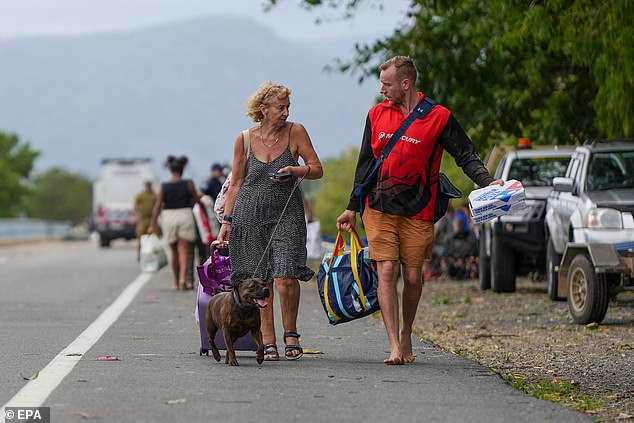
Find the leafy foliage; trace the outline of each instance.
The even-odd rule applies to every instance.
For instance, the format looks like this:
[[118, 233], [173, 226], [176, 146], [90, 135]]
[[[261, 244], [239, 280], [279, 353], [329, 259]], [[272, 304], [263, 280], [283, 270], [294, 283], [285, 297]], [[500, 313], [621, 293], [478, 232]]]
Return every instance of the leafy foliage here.
[[[350, 60], [337, 60], [336, 69], [358, 76], [359, 80], [376, 75], [377, 65], [393, 55], [408, 55], [413, 58], [419, 71], [419, 88], [432, 97], [451, 108], [471, 136], [480, 152], [493, 145], [513, 143], [519, 137], [527, 137], [541, 144], [569, 144], [591, 137], [633, 137], [634, 92], [634, 51], [632, 18], [634, 10], [634, 3], [629, 0], [602, 1], [598, 0], [543, 0], [528, 2], [516, 0], [495, 0], [484, 2], [473, 0], [451, 0], [445, 1], [411, 0], [407, 25], [395, 29], [393, 35], [369, 44], [355, 46], [355, 56]], [[303, 4], [309, 7], [327, 6], [340, 9], [346, 17], [362, 3], [377, 3], [371, 0], [303, 0]]]
[[33, 181], [33, 193], [28, 203], [28, 208], [32, 217], [50, 220], [70, 221], [74, 224], [81, 224], [90, 216], [92, 205], [92, 182], [83, 175], [70, 173], [60, 168], [52, 168], [35, 177]]
[[28, 142], [21, 143], [17, 134], [6, 133], [0, 131], [0, 217], [15, 217], [21, 213], [24, 200], [28, 196], [31, 191], [28, 183], [28, 179], [33, 167], [33, 162], [40, 153], [31, 149]]

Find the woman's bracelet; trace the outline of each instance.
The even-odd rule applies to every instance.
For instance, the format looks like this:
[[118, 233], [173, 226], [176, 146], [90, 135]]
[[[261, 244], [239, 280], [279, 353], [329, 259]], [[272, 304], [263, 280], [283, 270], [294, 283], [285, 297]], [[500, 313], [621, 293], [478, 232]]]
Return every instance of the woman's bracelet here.
[[311, 169], [310, 165], [305, 165], [307, 166], [307, 170], [304, 175], [304, 178], [309, 175], [310, 171], [311, 171]]

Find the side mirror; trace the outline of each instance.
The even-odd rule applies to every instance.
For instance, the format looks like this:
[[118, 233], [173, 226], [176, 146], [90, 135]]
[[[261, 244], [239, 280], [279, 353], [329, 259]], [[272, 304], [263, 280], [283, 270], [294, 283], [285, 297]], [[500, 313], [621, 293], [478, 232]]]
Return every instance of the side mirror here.
[[554, 177], [553, 180], [553, 189], [554, 191], [563, 192], [573, 192], [574, 181], [572, 178], [560, 177]]

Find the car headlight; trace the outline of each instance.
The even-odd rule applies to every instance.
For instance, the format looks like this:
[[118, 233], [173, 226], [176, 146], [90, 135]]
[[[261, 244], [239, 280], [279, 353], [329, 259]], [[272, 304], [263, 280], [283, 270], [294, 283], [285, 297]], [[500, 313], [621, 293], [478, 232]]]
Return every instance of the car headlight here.
[[621, 212], [617, 210], [608, 208], [599, 208], [590, 210], [587, 216], [587, 228], [608, 229], [622, 229], [622, 223]]

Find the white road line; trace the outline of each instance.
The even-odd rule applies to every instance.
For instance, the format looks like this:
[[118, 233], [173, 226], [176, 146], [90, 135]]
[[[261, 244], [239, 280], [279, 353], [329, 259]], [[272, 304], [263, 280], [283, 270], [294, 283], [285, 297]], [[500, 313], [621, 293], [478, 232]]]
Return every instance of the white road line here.
[[116, 300], [87, 328], [69, 345], [63, 350], [41, 371], [36, 379], [30, 381], [12, 398], [0, 408], [0, 416], [4, 416], [6, 407], [40, 407], [48, 397], [71, 371], [84, 355], [101, 337], [119, 317], [146, 283], [151, 279], [152, 273], [142, 273], [131, 283], [127, 286]]

